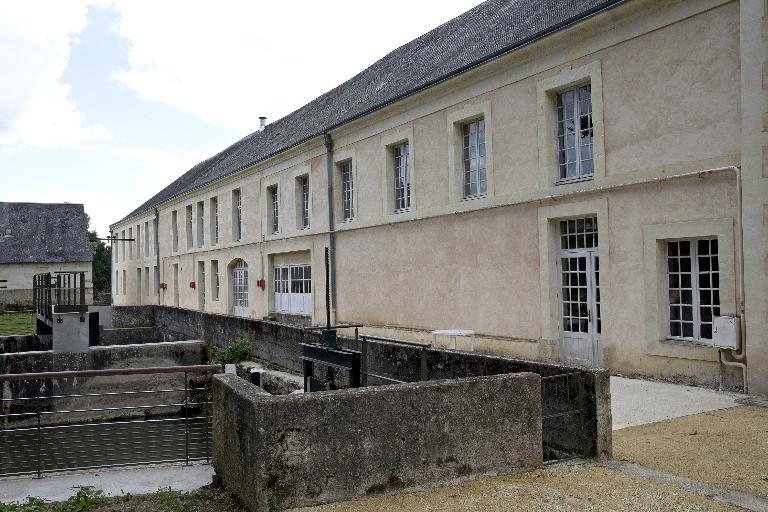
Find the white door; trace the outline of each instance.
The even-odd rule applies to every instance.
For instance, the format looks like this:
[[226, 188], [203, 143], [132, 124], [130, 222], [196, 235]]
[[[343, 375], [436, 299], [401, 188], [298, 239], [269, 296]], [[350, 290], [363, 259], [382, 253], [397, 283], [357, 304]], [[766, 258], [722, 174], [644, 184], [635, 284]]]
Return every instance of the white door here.
[[557, 262], [560, 286], [559, 292], [560, 306], [560, 360], [565, 363], [586, 366], [596, 366], [601, 364], [600, 333], [601, 329], [599, 271], [599, 255], [597, 245], [597, 219], [592, 217], [561, 222], [560, 249]]
[[233, 314], [236, 316], [245, 317], [249, 317], [249, 301], [248, 278], [248, 268], [246, 263], [242, 260], [238, 260], [233, 269], [232, 274]]
[[274, 267], [274, 307], [277, 312], [292, 314], [311, 315], [312, 310], [311, 289], [311, 265], [286, 265]]

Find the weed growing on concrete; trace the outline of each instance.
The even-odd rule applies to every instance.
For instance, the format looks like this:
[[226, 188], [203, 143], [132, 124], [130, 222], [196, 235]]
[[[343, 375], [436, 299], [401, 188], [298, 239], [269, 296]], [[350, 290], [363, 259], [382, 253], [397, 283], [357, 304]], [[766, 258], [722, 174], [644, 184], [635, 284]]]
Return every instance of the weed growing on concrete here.
[[250, 356], [251, 346], [250, 342], [244, 333], [239, 333], [232, 343], [223, 348], [217, 347], [215, 351], [215, 362], [222, 364], [236, 364], [247, 359]]

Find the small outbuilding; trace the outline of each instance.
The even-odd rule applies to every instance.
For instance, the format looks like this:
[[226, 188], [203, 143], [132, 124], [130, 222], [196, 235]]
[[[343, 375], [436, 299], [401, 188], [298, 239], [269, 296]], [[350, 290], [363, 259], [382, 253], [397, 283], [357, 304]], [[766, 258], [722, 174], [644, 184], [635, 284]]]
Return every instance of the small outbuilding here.
[[86, 293], [88, 298], [92, 298], [92, 256], [88, 236], [88, 220], [82, 204], [57, 203], [22, 203], [0, 202], [0, 310], [31, 306], [33, 297], [33, 276], [40, 273], [73, 272], [85, 272]]

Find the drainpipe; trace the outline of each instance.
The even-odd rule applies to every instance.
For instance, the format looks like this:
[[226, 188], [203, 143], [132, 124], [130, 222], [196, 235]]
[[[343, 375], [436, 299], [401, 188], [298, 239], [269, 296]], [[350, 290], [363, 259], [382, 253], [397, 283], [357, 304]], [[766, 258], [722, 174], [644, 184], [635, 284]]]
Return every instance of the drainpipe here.
[[[736, 237], [736, 286], [737, 314], [740, 326], [740, 345], [739, 350], [719, 349], [720, 375], [720, 389], [723, 390], [723, 366], [732, 366], [741, 368], [743, 377], [743, 394], [748, 394], [746, 355], [746, 333], [745, 310], [745, 288], [744, 255], [743, 217], [742, 196], [742, 179], [740, 167], [732, 166], [736, 179], [737, 198]], [[723, 357], [729, 355], [730, 359]]]
[[330, 133], [326, 131], [324, 134], [324, 142], [326, 150], [327, 183], [328, 203], [329, 233], [329, 240], [328, 245], [329, 249], [330, 299], [334, 320], [335, 322], [336, 306], [336, 288], [335, 283], [336, 279], [335, 264], [334, 207], [333, 172], [333, 142]]
[[[161, 274], [160, 258], [159, 243], [159, 232], [160, 228], [159, 219], [159, 209], [155, 207], [154, 211], [155, 215], [155, 229], [154, 238], [156, 258], [158, 286], [157, 303], [159, 305], [161, 305], [161, 295], [159, 286], [159, 282], [162, 282], [160, 278]], [[154, 281], [154, 275], [153, 277], [153, 283]]]

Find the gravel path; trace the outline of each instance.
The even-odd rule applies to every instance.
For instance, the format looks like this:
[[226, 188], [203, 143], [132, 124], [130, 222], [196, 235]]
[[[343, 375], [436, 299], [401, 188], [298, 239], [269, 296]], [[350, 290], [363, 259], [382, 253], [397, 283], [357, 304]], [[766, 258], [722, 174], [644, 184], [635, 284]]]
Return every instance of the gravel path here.
[[542, 510], [549, 511], [735, 511], [740, 509], [694, 494], [594, 464], [585, 464], [570, 466], [559, 465], [518, 475], [487, 478], [461, 485], [440, 487], [423, 492], [332, 504], [316, 507], [294, 509], [294, 512], [380, 512], [413, 511], [433, 512], [462, 511], [477, 512]]
[[657, 470], [714, 485], [726, 489], [739, 491], [763, 498], [768, 497], [768, 409], [760, 407], [740, 406], [732, 408], [689, 416], [636, 427], [627, 428], [613, 432], [614, 457]]

